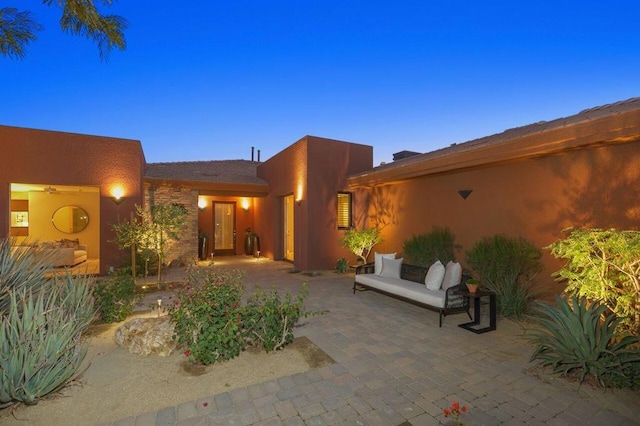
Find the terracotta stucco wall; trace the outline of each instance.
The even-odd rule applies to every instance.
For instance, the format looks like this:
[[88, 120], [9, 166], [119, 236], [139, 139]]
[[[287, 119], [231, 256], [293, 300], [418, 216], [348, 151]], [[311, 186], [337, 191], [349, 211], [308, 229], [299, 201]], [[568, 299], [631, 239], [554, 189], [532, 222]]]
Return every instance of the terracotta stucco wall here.
[[348, 254], [339, 244], [343, 231], [338, 230], [336, 225], [337, 201], [337, 192], [347, 190], [346, 177], [350, 174], [371, 169], [373, 160], [373, 147], [310, 136], [306, 136], [258, 167], [258, 176], [270, 183], [270, 195], [258, 202], [259, 214], [256, 218], [257, 231], [262, 234], [262, 248], [265, 254], [276, 259], [283, 259], [283, 233], [282, 198], [287, 195], [301, 198], [300, 203], [294, 206], [294, 266], [302, 270], [334, 269], [337, 259]]
[[[0, 126], [0, 142], [3, 154], [0, 160], [0, 237], [9, 236], [9, 218], [10, 182], [58, 185], [77, 185], [96, 186], [100, 188], [100, 245], [101, 273], [105, 273], [109, 266], [119, 266], [121, 262], [121, 253], [115, 245], [109, 241], [115, 238], [110, 226], [117, 221], [119, 216], [128, 216], [136, 203], [142, 204], [142, 178], [144, 174], [145, 161], [140, 142], [132, 140], [21, 128], [5, 126]], [[116, 185], [123, 188], [125, 200], [118, 206], [113, 202], [111, 192]]]
[[[640, 225], [640, 142], [577, 149], [557, 154], [472, 169], [417, 178], [391, 185], [378, 186], [371, 191], [370, 224], [381, 224], [384, 242], [376, 247], [376, 251], [397, 251], [401, 255], [403, 242], [413, 234], [430, 231], [434, 225], [447, 226], [456, 234], [456, 242], [463, 246], [457, 258], [464, 261], [464, 252], [482, 237], [502, 233], [513, 236], [523, 236], [541, 248], [562, 237], [562, 230], [568, 227], [591, 227], [627, 229], [638, 229]], [[543, 249], [544, 272], [537, 278], [541, 288], [556, 293], [562, 290], [561, 285], [553, 281], [550, 275], [562, 265]], [[462, 189], [469, 189], [473, 191], [465, 201], [457, 192]]]

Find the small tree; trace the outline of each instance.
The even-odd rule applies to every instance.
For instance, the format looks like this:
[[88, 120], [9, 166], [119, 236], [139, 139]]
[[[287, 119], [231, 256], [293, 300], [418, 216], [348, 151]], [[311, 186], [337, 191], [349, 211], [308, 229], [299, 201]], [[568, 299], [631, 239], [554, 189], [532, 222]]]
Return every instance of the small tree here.
[[131, 255], [132, 276], [135, 283], [136, 275], [136, 256], [137, 246], [140, 238], [141, 226], [139, 222], [134, 218], [132, 213], [130, 220], [116, 223], [112, 225], [112, 229], [116, 233], [116, 237], [114, 241], [120, 249], [130, 249]]
[[367, 263], [368, 256], [375, 245], [383, 241], [380, 235], [379, 229], [375, 227], [361, 230], [351, 229], [346, 231], [342, 240], [342, 245], [357, 256], [365, 263]]
[[557, 281], [566, 281], [566, 293], [586, 298], [591, 301], [596, 301], [604, 305], [621, 319], [619, 329], [637, 335], [640, 331], [640, 231], [627, 231], [592, 229], [569, 229], [570, 233], [567, 238], [552, 243], [548, 248], [555, 257], [568, 260], [565, 266], [553, 274]]
[[162, 266], [168, 245], [170, 242], [179, 240], [179, 232], [186, 222], [186, 209], [178, 204], [173, 203], [169, 204], [159, 204], [150, 207], [150, 215], [151, 223], [147, 220], [142, 222], [149, 223], [150, 235], [154, 250], [157, 256], [158, 264], [158, 283], [161, 283]]

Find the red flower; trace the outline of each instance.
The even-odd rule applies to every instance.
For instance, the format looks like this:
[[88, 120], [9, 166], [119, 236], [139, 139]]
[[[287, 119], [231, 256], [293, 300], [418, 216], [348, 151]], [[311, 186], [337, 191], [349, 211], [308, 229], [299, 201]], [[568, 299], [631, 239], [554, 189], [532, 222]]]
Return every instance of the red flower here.
[[461, 408], [462, 412], [467, 412], [467, 408], [468, 407], [464, 406]]
[[184, 355], [186, 356], [190, 356], [191, 354], [191, 353], [190, 349], [188, 349], [184, 351]]
[[454, 411], [458, 411], [459, 409], [459, 403], [457, 401], [453, 401], [451, 407], [452, 410]]
[[444, 409], [444, 417], [449, 417], [450, 413], [451, 414], [449, 410], [450, 409]]

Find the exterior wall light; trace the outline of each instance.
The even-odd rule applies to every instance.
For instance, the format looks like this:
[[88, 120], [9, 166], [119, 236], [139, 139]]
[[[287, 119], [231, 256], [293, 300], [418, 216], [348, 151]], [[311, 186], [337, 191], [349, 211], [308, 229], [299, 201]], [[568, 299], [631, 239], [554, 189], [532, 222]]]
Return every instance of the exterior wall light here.
[[474, 190], [468, 189], [462, 189], [464, 190], [459, 190], [457, 191], [460, 196], [465, 200], [466, 200], [473, 191]]
[[298, 183], [297, 188], [295, 200], [296, 205], [300, 206], [302, 202], [303, 196], [303, 187], [302, 183]]
[[245, 198], [241, 202], [241, 207], [244, 212], [248, 212], [249, 208], [249, 200]]
[[117, 205], [121, 204], [124, 199], [123, 194], [124, 196], [124, 192], [123, 188], [118, 186], [118, 187], [113, 188], [112, 193], [112, 198], [115, 204]]
[[205, 198], [199, 198], [198, 201], [198, 207], [200, 211], [203, 211], [205, 208], [207, 204], [207, 202]]

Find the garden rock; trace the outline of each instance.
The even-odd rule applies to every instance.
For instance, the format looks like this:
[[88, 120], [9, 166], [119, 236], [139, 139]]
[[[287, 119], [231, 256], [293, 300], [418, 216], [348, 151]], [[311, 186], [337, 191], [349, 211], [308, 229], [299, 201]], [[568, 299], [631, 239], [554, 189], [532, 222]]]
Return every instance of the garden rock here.
[[140, 318], [132, 319], [116, 329], [115, 334], [115, 339], [117, 344], [122, 347], [127, 348], [130, 353], [134, 354], [145, 355], [156, 354], [162, 356], [169, 356], [176, 346], [176, 342], [174, 338], [174, 325], [171, 323], [169, 315], [157, 318]]

